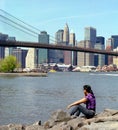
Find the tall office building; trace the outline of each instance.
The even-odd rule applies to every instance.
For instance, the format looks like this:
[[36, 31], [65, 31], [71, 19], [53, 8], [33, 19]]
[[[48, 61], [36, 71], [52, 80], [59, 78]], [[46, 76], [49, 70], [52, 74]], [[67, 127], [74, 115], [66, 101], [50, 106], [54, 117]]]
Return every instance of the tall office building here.
[[64, 30], [61, 29], [57, 31], [55, 35], [56, 44], [62, 44], [63, 42], [63, 38]]
[[[76, 46], [75, 43], [76, 45], [75, 35], [76, 34], [72, 32], [70, 33], [69, 44], [72, 46]], [[72, 54], [72, 65], [77, 65], [77, 52], [73, 51]]]
[[26, 68], [28, 68], [33, 69], [37, 67], [37, 50], [34, 48], [29, 48], [26, 56]]
[[[117, 65], [118, 68], [118, 57], [116, 56], [114, 56], [113, 59], [113, 64]], [[118, 52], [118, 47], [112, 50], [115, 52]]]
[[[3, 59], [5, 56], [5, 47], [0, 47], [0, 59]], [[7, 40], [8, 39], [8, 35], [6, 34], [4, 34], [0, 33], [0, 40]]]
[[[65, 27], [64, 28], [63, 38], [63, 42], [65, 45], [69, 45], [69, 40], [70, 40], [69, 36], [70, 36], [68, 24], [66, 23]], [[64, 51], [64, 64], [72, 64], [72, 52], [70, 51]]]
[[111, 37], [113, 46], [113, 50], [114, 49], [118, 47], [118, 35], [112, 35]]
[[[95, 54], [94, 57], [94, 65], [97, 66], [98, 66], [98, 65], [102, 67], [103, 66], [105, 65], [105, 55], [99, 54]], [[96, 43], [94, 47], [95, 49], [104, 50], [105, 48], [105, 46], [101, 43]]]
[[[48, 49], [38, 49], [38, 56], [37, 59], [38, 57], [37, 63], [38, 61], [38, 64], [48, 63]], [[38, 42], [44, 44], [49, 44], [49, 36], [46, 31], [42, 31], [39, 35], [38, 38]]]
[[71, 32], [70, 35], [69, 40], [69, 44], [72, 44], [70, 45], [75, 46], [75, 33]]
[[101, 36], [97, 36], [96, 39], [96, 43], [102, 43], [100, 44], [105, 45], [105, 38]]
[[[96, 42], [96, 29], [92, 27], [85, 27], [84, 38], [85, 41], [84, 42], [85, 45], [83, 46], [87, 47], [88, 45], [88, 48], [94, 48], [94, 46]], [[93, 59], [94, 55], [95, 54], [88, 54], [90, 55], [86, 54], [89, 55], [84, 57], [86, 57], [85, 60], [85, 65], [94, 65], [93, 63], [94, 61], [94, 57]], [[88, 56], [88, 60], [87, 58]], [[89, 60], [90, 60], [90, 61], [89, 62]]]
[[[5, 57], [13, 54], [13, 49], [16, 49], [18, 47], [5, 47]], [[10, 41], [16, 41], [16, 38], [14, 37], [8, 37], [7, 40]]]
[[96, 42], [96, 29], [92, 27], [86, 27], [85, 30], [84, 40], [89, 40], [92, 44], [93, 48], [94, 46], [94, 45]]
[[72, 52], [70, 51], [64, 51], [64, 64], [68, 65], [71, 64], [72, 66]]
[[[101, 36], [97, 36], [96, 38], [96, 42], [94, 46], [95, 49], [104, 50], [105, 50], [105, 38]], [[99, 54], [94, 54], [94, 65], [97, 66], [98, 66], [98, 65], [102, 67], [104, 64], [105, 66], [105, 55]]]
[[[106, 42], [106, 50], [109, 51], [113, 51], [114, 46], [112, 40], [112, 38], [109, 38]], [[105, 60], [105, 64], [108, 65], [113, 64], [113, 56], [109, 56], [111, 55], [107, 56], [106, 56]]]
[[[15, 56], [18, 62], [18, 64], [19, 62], [21, 66], [19, 67], [24, 68], [26, 67], [25, 64], [25, 59], [27, 54], [27, 50], [24, 50], [20, 48], [14, 48], [12, 54], [13, 55]], [[29, 60], [30, 62], [30, 59]]]
[[69, 28], [67, 22], [64, 28], [63, 38], [63, 42], [65, 42], [68, 46], [69, 42]]
[[[78, 56], [77, 59], [78, 57], [77, 61], [77, 65], [80, 66], [93, 66], [94, 64], [94, 55], [92, 53], [78, 52]], [[82, 40], [84, 41], [80, 41], [78, 44], [78, 47], [87, 48], [92, 48], [92, 44], [91, 41], [86, 40]]]
[[[52, 61], [56, 62], [54, 63], [63, 63], [64, 61], [64, 51], [62, 50], [52, 50], [54, 51], [54, 55], [51, 55], [50, 54], [51, 58], [53, 56], [53, 59], [56, 59]], [[63, 36], [64, 30], [61, 29], [57, 31], [55, 35], [55, 40], [57, 45], [63, 45], [64, 44], [63, 41]]]

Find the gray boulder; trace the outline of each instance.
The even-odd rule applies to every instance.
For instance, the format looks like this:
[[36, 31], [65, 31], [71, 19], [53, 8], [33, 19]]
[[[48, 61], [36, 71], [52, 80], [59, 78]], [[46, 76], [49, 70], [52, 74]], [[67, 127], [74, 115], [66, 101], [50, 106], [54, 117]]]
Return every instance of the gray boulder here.
[[74, 118], [69, 116], [67, 112], [65, 112], [62, 110], [58, 110], [52, 113], [52, 114], [49, 120], [47, 121], [42, 125], [41, 126], [41, 121], [39, 121], [35, 123], [30, 125], [12, 124], [0, 126], [0, 130], [118, 130], [118, 110], [106, 109], [103, 112], [98, 114], [94, 117], [90, 119], [88, 119], [81, 117]]

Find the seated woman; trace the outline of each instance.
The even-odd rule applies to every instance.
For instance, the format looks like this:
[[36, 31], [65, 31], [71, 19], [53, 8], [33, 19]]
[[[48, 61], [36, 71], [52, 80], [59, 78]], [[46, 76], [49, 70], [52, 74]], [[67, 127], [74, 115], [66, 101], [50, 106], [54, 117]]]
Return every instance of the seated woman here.
[[[83, 88], [84, 93], [85, 97], [80, 100], [77, 101], [67, 106], [69, 107], [66, 108], [70, 109], [69, 108], [73, 107], [70, 113], [71, 117], [72, 115], [79, 116], [81, 112], [82, 113], [87, 117], [85, 118], [91, 118], [95, 115], [96, 107], [96, 99], [93, 92], [91, 88], [92, 87], [88, 85], [84, 85]], [[84, 106], [80, 105], [80, 104], [84, 103], [86, 104], [86, 109]]]

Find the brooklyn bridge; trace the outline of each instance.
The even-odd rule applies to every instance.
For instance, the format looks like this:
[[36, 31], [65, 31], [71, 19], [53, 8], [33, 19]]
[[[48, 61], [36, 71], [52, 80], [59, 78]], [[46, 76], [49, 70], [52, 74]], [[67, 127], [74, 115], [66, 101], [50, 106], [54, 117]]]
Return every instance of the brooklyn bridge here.
[[[38, 42], [34, 42], [24, 41], [2, 40], [4, 39], [0, 40], [0, 47], [20, 47], [33, 48], [37, 48], [54, 49], [61, 50], [74, 51], [78, 52], [93, 53], [102, 54], [107, 55], [118, 56], [118, 52], [115, 52], [106, 50], [102, 50], [90, 48], [84, 48], [76, 46], [71, 46], [67, 45], [69, 46], [63, 44], [59, 45], [60, 44], [53, 44], [56, 43], [55, 40], [51, 40], [51, 39], [49, 40], [53, 43], [47, 44], [48, 42], [46, 44], [43, 42], [44, 43]], [[0, 21], [6, 25], [12, 28], [13, 29], [14, 29], [18, 30], [24, 34], [26, 34], [32, 36], [32, 38], [37, 38], [39, 34], [40, 30], [35, 27], [34, 27], [31, 25], [30, 25], [16, 17], [1, 9], [0, 10]], [[53, 38], [52, 36], [49, 37]]]
[[37, 42], [33, 42], [17, 41], [10, 41], [0, 40], [0, 46], [5, 47], [21, 47], [34, 48], [38, 48], [53, 49], [62, 50], [73, 51], [80, 52], [91, 53], [102, 54], [107, 55], [118, 56], [118, 52], [103, 50], [95, 49], [87, 48], [83, 48], [75, 46], [71, 47], [73, 46], [60, 45], [52, 44], [46, 44]]

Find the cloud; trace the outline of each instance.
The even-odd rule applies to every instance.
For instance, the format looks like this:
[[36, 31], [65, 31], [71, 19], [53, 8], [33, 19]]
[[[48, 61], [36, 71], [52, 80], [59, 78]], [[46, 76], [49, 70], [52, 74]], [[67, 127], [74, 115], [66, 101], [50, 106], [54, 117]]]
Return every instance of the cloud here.
[[50, 19], [48, 19], [37, 24], [44, 24], [52, 22], [54, 22], [62, 20], [68, 20], [75, 19], [84, 18], [88, 18], [99, 17], [97, 16], [101, 17], [99, 16], [105, 16], [103, 17], [115, 14], [118, 14], [118, 10], [116, 10], [112, 11], [102, 12], [97, 13], [85, 14], [79, 15], [67, 16], [61, 17], [57, 17]]

